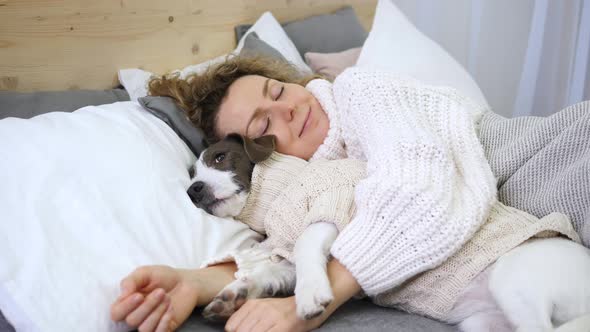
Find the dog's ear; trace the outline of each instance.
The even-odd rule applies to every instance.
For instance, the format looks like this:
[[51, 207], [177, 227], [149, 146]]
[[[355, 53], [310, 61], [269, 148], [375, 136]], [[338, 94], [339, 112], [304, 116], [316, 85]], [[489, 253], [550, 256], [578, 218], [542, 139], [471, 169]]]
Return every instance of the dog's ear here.
[[253, 140], [247, 137], [242, 137], [244, 149], [251, 162], [258, 163], [267, 159], [272, 153], [275, 149], [275, 141], [276, 137], [273, 135], [268, 135], [257, 138]]
[[274, 135], [270, 135], [264, 136], [254, 139], [249, 138], [236, 133], [229, 133], [225, 139], [234, 140], [240, 143], [243, 147], [246, 154], [251, 162], [256, 163], [266, 160], [272, 153], [275, 149], [275, 141], [276, 137]]
[[237, 133], [230, 133], [223, 139], [228, 140], [234, 140], [238, 142], [243, 145], [244, 144], [244, 140], [243, 136]]

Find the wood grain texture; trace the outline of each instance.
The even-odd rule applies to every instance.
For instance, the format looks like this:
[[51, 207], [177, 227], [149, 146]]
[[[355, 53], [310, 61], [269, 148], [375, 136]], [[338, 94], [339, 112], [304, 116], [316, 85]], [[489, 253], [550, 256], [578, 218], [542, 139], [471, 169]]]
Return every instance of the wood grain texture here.
[[271, 11], [280, 23], [317, 14], [329, 13], [346, 5], [352, 5], [365, 28], [369, 31], [377, 0], [126, 0], [0, 0], [0, 90], [34, 91], [41, 90], [86, 89], [106, 89], [117, 85], [117, 69], [137, 67], [158, 73], [162, 73], [206, 60], [231, 51], [235, 46], [233, 27], [238, 24], [253, 23], [265, 11]]

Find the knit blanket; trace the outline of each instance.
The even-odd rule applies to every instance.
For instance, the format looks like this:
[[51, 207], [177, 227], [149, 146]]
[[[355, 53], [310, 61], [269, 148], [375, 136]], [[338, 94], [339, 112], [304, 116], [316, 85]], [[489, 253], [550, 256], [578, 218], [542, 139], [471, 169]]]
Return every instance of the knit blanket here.
[[570, 218], [584, 245], [590, 248], [590, 102], [586, 101], [568, 107], [549, 117], [523, 117], [511, 119], [505, 118], [492, 112], [485, 113], [481, 121], [480, 138], [491, 167], [498, 181], [499, 199], [505, 204], [530, 213], [538, 217], [542, 217], [553, 212], [562, 212]]

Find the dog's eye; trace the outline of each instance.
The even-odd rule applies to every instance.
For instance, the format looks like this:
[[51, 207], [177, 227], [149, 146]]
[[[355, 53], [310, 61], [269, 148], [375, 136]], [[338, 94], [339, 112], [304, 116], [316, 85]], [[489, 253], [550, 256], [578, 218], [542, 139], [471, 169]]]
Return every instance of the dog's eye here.
[[220, 153], [215, 156], [215, 162], [217, 163], [221, 163], [225, 158], [225, 153]]

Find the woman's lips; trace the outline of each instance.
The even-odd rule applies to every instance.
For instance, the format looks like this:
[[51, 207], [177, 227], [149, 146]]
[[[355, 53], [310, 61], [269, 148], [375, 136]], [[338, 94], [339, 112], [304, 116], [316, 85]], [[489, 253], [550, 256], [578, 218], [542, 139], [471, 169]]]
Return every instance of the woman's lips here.
[[311, 121], [311, 109], [309, 109], [305, 119], [304, 124], [299, 135], [299, 137], [301, 137]]

